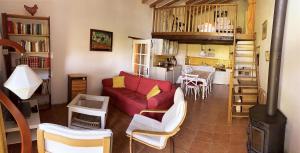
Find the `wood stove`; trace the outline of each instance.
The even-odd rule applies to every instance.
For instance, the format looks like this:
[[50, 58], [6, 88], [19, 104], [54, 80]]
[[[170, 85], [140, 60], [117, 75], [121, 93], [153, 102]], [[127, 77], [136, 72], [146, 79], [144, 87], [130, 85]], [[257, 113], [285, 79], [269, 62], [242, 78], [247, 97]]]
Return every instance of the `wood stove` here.
[[286, 118], [281, 111], [277, 110], [276, 115], [272, 116], [270, 116], [266, 113], [267, 111], [267, 106], [265, 105], [257, 105], [251, 108], [250, 109], [250, 120], [248, 130], [248, 153], [283, 153], [284, 151], [284, 147], [285, 127], [287, 119]]
[[272, 37], [271, 46], [271, 54], [269, 66], [268, 87], [267, 101], [267, 105], [257, 105], [251, 108], [249, 114], [250, 120], [248, 130], [248, 141], [247, 145], [248, 149], [248, 153], [284, 153], [284, 147], [285, 128], [287, 119], [284, 115], [278, 108], [278, 95], [279, 83], [281, 60], [282, 46], [284, 31], [286, 12], [287, 4], [287, 0], [276, 0], [275, 5], [273, 23]]

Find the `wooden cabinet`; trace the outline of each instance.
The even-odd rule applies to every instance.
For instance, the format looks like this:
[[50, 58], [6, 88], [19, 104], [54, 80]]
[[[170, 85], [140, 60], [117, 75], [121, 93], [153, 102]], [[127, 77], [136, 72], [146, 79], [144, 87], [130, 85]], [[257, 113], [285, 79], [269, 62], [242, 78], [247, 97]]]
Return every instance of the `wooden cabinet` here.
[[86, 94], [87, 92], [87, 75], [85, 74], [69, 74], [68, 77], [68, 103], [78, 94]]
[[155, 55], [177, 55], [178, 53], [178, 51], [179, 45], [177, 41], [171, 41], [163, 39], [153, 39], [151, 40], [152, 46], [152, 50]]
[[226, 71], [216, 71], [214, 77], [213, 83], [216, 84], [223, 84], [228, 85], [229, 83], [230, 78], [230, 74], [231, 70], [230, 69], [226, 69]]

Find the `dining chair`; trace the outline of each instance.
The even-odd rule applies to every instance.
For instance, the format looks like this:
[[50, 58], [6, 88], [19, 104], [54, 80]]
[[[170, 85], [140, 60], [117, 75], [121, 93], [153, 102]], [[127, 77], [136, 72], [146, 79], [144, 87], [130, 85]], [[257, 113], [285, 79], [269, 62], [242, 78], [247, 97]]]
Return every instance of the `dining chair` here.
[[[184, 95], [181, 88], [177, 88], [174, 97], [174, 104], [167, 110], [144, 110], [134, 116], [126, 132], [127, 136], [130, 138], [129, 141], [130, 153], [133, 153], [133, 141], [136, 141], [156, 149], [161, 150], [165, 148], [169, 138], [172, 142], [170, 146], [173, 153], [175, 151], [174, 146], [174, 141], [173, 137], [180, 131], [180, 128], [185, 118], [187, 111], [187, 103], [184, 99]], [[164, 113], [163, 117], [161, 122], [151, 118], [144, 116], [143, 117], [143, 113]]]
[[37, 141], [38, 153], [77, 153], [112, 153], [112, 131], [108, 129], [86, 130], [72, 129], [59, 125], [47, 123], [43, 123], [38, 126], [37, 135]]
[[184, 77], [184, 79], [183, 79], [185, 83], [185, 96], [190, 93], [194, 93], [195, 99], [196, 101], [197, 99], [197, 95], [200, 94], [200, 86], [199, 75], [189, 74], [185, 74]]
[[208, 92], [210, 93], [212, 90], [213, 81], [215, 73], [215, 71], [214, 71], [210, 72], [210, 73], [208, 77]]

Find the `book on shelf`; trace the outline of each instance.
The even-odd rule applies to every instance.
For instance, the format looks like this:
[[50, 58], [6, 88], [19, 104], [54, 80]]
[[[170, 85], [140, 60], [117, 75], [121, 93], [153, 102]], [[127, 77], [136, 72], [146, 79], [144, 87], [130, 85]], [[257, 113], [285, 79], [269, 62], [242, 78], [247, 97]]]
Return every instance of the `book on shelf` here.
[[7, 32], [10, 34], [19, 34], [36, 35], [47, 35], [48, 33], [47, 25], [39, 23], [31, 23], [33, 24], [28, 23], [24, 23], [11, 21], [7, 21]]
[[29, 56], [27, 57], [22, 57], [18, 59], [16, 59], [16, 64], [19, 65], [23, 64], [27, 65], [32, 68], [44, 68], [46, 69], [50, 67], [50, 58], [48, 57], [33, 56]]
[[46, 40], [41, 40], [35, 41], [23, 40], [17, 42], [27, 51], [25, 52], [49, 52], [49, 43], [48, 39], [44, 39]]

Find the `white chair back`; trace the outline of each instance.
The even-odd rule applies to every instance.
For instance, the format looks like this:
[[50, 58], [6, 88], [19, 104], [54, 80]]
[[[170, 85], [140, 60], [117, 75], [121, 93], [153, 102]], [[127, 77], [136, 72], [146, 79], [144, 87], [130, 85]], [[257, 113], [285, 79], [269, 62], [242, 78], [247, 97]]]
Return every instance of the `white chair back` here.
[[195, 70], [202, 71], [215, 72], [215, 68], [211, 66], [192, 66], [192, 69]]
[[49, 152], [54, 153], [111, 153], [112, 135], [112, 131], [107, 129], [91, 130], [80, 130], [72, 129], [62, 126], [48, 123], [44, 123], [39, 125], [37, 134], [38, 138], [38, 152], [41, 153]]
[[192, 66], [188, 65], [184, 65], [182, 69], [182, 74], [184, 74], [191, 73], [193, 70]]
[[170, 109], [165, 113], [162, 119], [162, 122], [165, 132], [171, 132], [175, 130], [177, 128], [179, 128], [183, 121], [185, 117], [187, 109], [186, 103], [184, 99], [184, 95], [182, 90], [181, 88], [177, 88], [177, 89], [174, 96], [174, 103]]
[[188, 74], [184, 74], [184, 78], [185, 86], [188, 87], [190, 86], [197, 87], [199, 82], [198, 76], [199, 77], [198, 75]]

